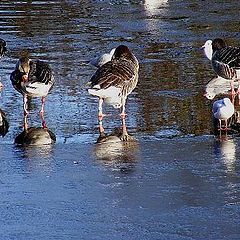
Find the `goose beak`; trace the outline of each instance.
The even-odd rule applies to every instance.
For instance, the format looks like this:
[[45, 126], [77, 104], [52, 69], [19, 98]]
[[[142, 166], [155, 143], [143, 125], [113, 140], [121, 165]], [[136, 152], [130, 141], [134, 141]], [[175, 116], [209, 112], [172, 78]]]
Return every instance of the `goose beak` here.
[[28, 73], [27, 73], [23, 75], [22, 78], [23, 81], [26, 82], [28, 81]]

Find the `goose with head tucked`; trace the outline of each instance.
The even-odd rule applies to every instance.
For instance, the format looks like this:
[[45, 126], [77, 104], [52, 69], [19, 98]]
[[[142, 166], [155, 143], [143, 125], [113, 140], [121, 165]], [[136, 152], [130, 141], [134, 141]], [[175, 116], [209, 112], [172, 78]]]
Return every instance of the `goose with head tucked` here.
[[231, 87], [231, 91], [232, 95], [236, 94], [234, 90], [234, 81], [238, 81], [238, 89], [237, 93], [240, 94], [240, 49], [239, 47], [235, 47], [227, 46], [226, 42], [222, 39], [221, 38], [217, 38], [212, 41], [213, 40], [207, 40], [203, 46], [205, 54], [209, 60], [211, 60], [213, 70], [214, 70], [217, 75], [225, 79], [230, 80]]
[[127, 97], [133, 90], [136, 86], [138, 81], [138, 73], [139, 65], [137, 59], [127, 46], [123, 45], [119, 45], [115, 50], [111, 60], [100, 67], [93, 76], [90, 81], [90, 89], [88, 89], [89, 94], [96, 96], [99, 98], [98, 116], [100, 137], [105, 137], [104, 129], [102, 123], [104, 115], [102, 111], [102, 106], [103, 102], [112, 106], [115, 108], [123, 108], [120, 115], [122, 120], [122, 135], [120, 136], [120, 140], [127, 141], [131, 138], [128, 134], [125, 122], [126, 113], [125, 112], [125, 106]]
[[[228, 119], [232, 117], [234, 113], [235, 109], [233, 104], [230, 100], [229, 98], [225, 98], [218, 100], [213, 103], [212, 111], [215, 118], [219, 120], [219, 130], [227, 130], [228, 128]], [[225, 126], [226, 127], [222, 128], [222, 121], [226, 122], [225, 123]]]
[[32, 60], [28, 57], [21, 57], [18, 61], [15, 69], [12, 73], [10, 77], [13, 86], [17, 91], [23, 95], [23, 100], [24, 116], [29, 115], [27, 103], [28, 97], [41, 97], [42, 102], [41, 106], [40, 115], [42, 120], [42, 124], [45, 129], [46, 125], [44, 119], [44, 109], [45, 99], [49, 92], [52, 88], [54, 83], [54, 79], [52, 70], [49, 64], [43, 61], [37, 60]]

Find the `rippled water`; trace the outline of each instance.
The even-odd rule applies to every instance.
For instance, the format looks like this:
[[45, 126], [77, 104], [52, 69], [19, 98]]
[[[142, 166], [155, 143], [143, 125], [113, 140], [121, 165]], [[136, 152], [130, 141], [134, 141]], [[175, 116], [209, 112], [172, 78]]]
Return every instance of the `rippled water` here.
[[[231, 45], [239, 45], [239, 10], [240, 4], [239, 0], [225, 1], [164, 0], [148, 1], [109, 0], [55, 1], [5, 1], [0, 2], [0, 37], [7, 41], [8, 53], [0, 62], [0, 75], [4, 88], [1, 94], [1, 107], [7, 114], [10, 124], [9, 133], [0, 142], [1, 153], [0, 170], [0, 238], [5, 239], [176, 239], [240, 239], [239, 222], [239, 136], [218, 140], [212, 135], [211, 101], [203, 97], [204, 86], [215, 76], [208, 61], [200, 49], [205, 41], [217, 37], [225, 38]], [[119, 142], [100, 145], [94, 144], [98, 136], [97, 119], [97, 99], [90, 97], [84, 87], [96, 69], [87, 63], [97, 54], [108, 52], [119, 44], [127, 44], [140, 61], [139, 84], [127, 101], [127, 125], [131, 134], [136, 137], [137, 142], [126, 144]], [[14, 69], [19, 56], [25, 49], [31, 53], [31, 57], [48, 61], [54, 70], [56, 83], [51, 93], [47, 98], [45, 117], [49, 128], [56, 134], [57, 142], [53, 146], [29, 148], [19, 148], [13, 145], [14, 138], [22, 131], [22, 96], [12, 88], [9, 76]], [[104, 126], [108, 132], [121, 124], [117, 111], [106, 107], [105, 112], [109, 115], [104, 120]], [[29, 125], [40, 127], [41, 123], [37, 113], [40, 109], [40, 99], [32, 99]]]

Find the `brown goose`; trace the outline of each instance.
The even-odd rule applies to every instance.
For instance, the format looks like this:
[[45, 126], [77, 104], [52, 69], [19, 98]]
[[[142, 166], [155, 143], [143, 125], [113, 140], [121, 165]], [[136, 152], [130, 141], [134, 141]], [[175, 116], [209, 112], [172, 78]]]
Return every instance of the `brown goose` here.
[[105, 137], [104, 129], [102, 125], [102, 122], [104, 115], [102, 111], [102, 106], [103, 102], [107, 103], [115, 108], [123, 108], [120, 115], [122, 120], [122, 136], [120, 136], [120, 140], [127, 141], [129, 138], [125, 122], [125, 105], [127, 97], [133, 90], [136, 86], [138, 81], [138, 72], [139, 66], [138, 61], [128, 47], [124, 45], [120, 45], [115, 50], [111, 60], [100, 67], [93, 76], [90, 81], [91, 88], [88, 90], [89, 94], [99, 97], [99, 102], [98, 115], [99, 125], [100, 137]]
[[44, 111], [45, 98], [53, 87], [54, 81], [53, 73], [48, 63], [38, 60], [32, 60], [27, 57], [23, 57], [18, 60], [15, 70], [12, 73], [10, 77], [14, 88], [23, 95], [23, 99], [24, 115], [28, 115], [27, 104], [27, 96], [34, 97], [42, 97], [42, 103], [41, 108], [40, 115], [43, 121], [42, 123], [44, 128], [46, 127], [45, 122], [43, 117]]

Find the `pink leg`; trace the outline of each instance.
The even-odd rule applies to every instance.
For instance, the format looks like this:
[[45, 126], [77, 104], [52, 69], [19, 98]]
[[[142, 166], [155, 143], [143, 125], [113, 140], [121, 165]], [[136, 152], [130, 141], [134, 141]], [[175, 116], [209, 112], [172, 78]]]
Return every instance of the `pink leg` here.
[[126, 119], [125, 106], [125, 100], [123, 103], [122, 111], [120, 115], [122, 120], [122, 136], [121, 134], [120, 138], [122, 141], [126, 141], [133, 140], [133, 138], [129, 135], [128, 135], [125, 119]]
[[100, 136], [105, 136], [103, 125], [102, 121], [103, 121], [104, 114], [102, 112], [102, 108], [103, 100], [101, 97], [99, 100], [98, 118], [99, 126], [99, 130]]
[[44, 112], [45, 100], [46, 100], [45, 97], [42, 97], [41, 102], [42, 102], [41, 107], [40, 113], [44, 114]]
[[28, 107], [27, 100], [28, 102], [27, 95], [23, 95], [23, 102], [24, 116], [24, 123], [23, 127], [24, 131], [27, 131], [28, 127], [28, 125], [27, 118], [29, 114], [28, 109]]
[[28, 130], [28, 128], [27, 115], [25, 115], [24, 118], [24, 127], [23, 125], [24, 131], [26, 131]]
[[23, 95], [23, 102], [24, 106], [23, 104], [24, 112], [24, 117], [26, 115], [27, 116], [29, 114], [28, 109], [27, 101], [28, 103], [27, 95]]
[[41, 102], [42, 102], [41, 109], [39, 115], [40, 113], [40, 117], [42, 122], [42, 126], [43, 128], [47, 128], [46, 122], [44, 117], [44, 113], [45, 99], [46, 101], [45, 97], [42, 97]]

